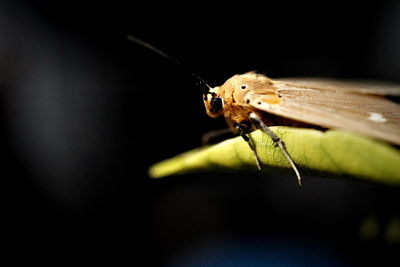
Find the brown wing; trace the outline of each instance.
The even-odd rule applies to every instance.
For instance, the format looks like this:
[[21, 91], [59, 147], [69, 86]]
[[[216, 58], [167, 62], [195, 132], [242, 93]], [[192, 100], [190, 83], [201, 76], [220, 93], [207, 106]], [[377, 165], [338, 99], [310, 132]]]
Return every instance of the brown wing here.
[[315, 78], [300, 77], [296, 78], [292, 78], [276, 79], [275, 82], [281, 85], [288, 84], [296, 87], [313, 88], [319, 88], [329, 90], [334, 90], [345, 91], [355, 93], [366, 94], [379, 95], [400, 96], [400, 85], [388, 82], [374, 81], [368, 81], [346, 80], [340, 80], [325, 78]]
[[400, 95], [400, 87], [393, 86], [387, 87], [376, 87], [375, 85], [363, 86], [360, 84], [322, 80], [310, 80], [286, 79], [284, 80], [275, 80], [273, 84], [281, 98], [281, 103], [275, 105], [269, 104], [263, 100], [264, 94], [252, 94], [250, 97], [250, 105], [257, 109], [287, 118], [329, 128], [336, 128], [350, 131], [377, 138], [395, 144], [400, 145], [400, 105], [386, 99], [381, 96], [387, 94], [396, 95]]

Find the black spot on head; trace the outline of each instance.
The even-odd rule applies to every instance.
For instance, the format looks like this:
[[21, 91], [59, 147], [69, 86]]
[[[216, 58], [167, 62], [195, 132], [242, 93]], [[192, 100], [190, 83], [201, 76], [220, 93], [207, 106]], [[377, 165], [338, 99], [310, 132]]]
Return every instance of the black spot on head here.
[[247, 88], [244, 84], [243, 86], [242, 84], [241, 89], [246, 89]]

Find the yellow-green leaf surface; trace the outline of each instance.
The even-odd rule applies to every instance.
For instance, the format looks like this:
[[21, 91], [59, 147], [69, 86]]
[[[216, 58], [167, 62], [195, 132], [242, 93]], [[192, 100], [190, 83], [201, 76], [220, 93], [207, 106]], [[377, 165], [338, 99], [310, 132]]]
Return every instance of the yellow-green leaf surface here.
[[[289, 153], [301, 172], [307, 171], [330, 174], [336, 177], [351, 176], [383, 183], [400, 184], [400, 150], [381, 142], [343, 131], [329, 130], [324, 132], [316, 130], [287, 127], [271, 127], [272, 131], [276, 133], [284, 142]], [[256, 164], [252, 152], [245, 141], [239, 136], [214, 145], [192, 150], [153, 165], [149, 170], [150, 177], [159, 178], [171, 175], [191, 172], [229, 170], [256, 170]], [[263, 165], [265, 174], [271, 173], [272, 168], [279, 168], [290, 169], [290, 166], [278, 147], [274, 146], [272, 140], [262, 131], [258, 130], [250, 134], [256, 146], [256, 151]]]

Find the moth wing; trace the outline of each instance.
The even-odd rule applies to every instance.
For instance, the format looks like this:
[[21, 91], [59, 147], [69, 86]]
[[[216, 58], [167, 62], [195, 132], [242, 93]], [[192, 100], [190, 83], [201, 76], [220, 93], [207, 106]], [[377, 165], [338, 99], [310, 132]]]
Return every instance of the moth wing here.
[[313, 86], [306, 85], [303, 83], [298, 83], [291, 81], [274, 81], [273, 85], [281, 99], [280, 103], [272, 104], [264, 94], [250, 94], [249, 97], [251, 106], [259, 110], [294, 120], [328, 128], [336, 128], [354, 132], [383, 140], [395, 144], [400, 145], [400, 105], [399, 105], [376, 94], [375, 89], [364, 89], [374, 93], [363, 93], [362, 87], [358, 87], [353, 89], [342, 82], [340, 87], [334, 88], [322, 82], [313, 81]]
[[367, 94], [378, 95], [400, 96], [400, 85], [388, 82], [374, 81], [368, 81], [346, 80], [340, 80], [325, 78], [315, 78], [299, 77], [297, 78], [288, 78], [278, 79], [274, 80], [277, 85], [291, 85], [297, 87], [313, 88], [317, 88], [329, 90], [334, 90], [345, 91], [353, 93]]

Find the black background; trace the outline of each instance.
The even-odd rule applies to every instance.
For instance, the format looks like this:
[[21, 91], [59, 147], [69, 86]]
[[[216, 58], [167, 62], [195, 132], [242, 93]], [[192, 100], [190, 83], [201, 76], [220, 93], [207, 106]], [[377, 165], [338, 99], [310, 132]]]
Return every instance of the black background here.
[[[225, 128], [224, 120], [206, 117], [199, 91], [182, 69], [150, 51], [127, 41], [124, 35], [132, 34], [150, 43], [183, 62], [186, 67], [202, 76], [212, 86], [219, 85], [234, 74], [255, 70], [270, 77], [301, 76], [325, 76], [343, 78], [379, 79], [400, 82], [400, 5], [394, 1], [380, 1], [360, 5], [330, 1], [307, 5], [303, 3], [234, 1], [223, 4], [166, 4], [150, 3], [144, 7], [135, 2], [23, 1], [4, 1], [0, 6], [0, 67], [1, 121], [0, 128], [3, 170], [2, 185], [3, 204], [2, 213], [4, 240], [7, 252], [15, 260], [42, 260], [57, 263], [72, 261], [145, 263], [150, 266], [197, 263], [230, 266], [275, 265], [359, 265], [394, 260], [396, 247], [384, 240], [385, 226], [398, 212], [399, 189], [379, 185], [304, 176], [304, 188], [297, 187], [294, 175], [276, 174], [265, 176], [255, 173], [196, 174], [152, 180], [147, 176], [147, 169], [151, 164], [200, 145], [201, 135], [209, 130]], [[376, 238], [365, 240], [359, 236], [360, 226], [368, 216], [376, 216], [381, 231]]]

